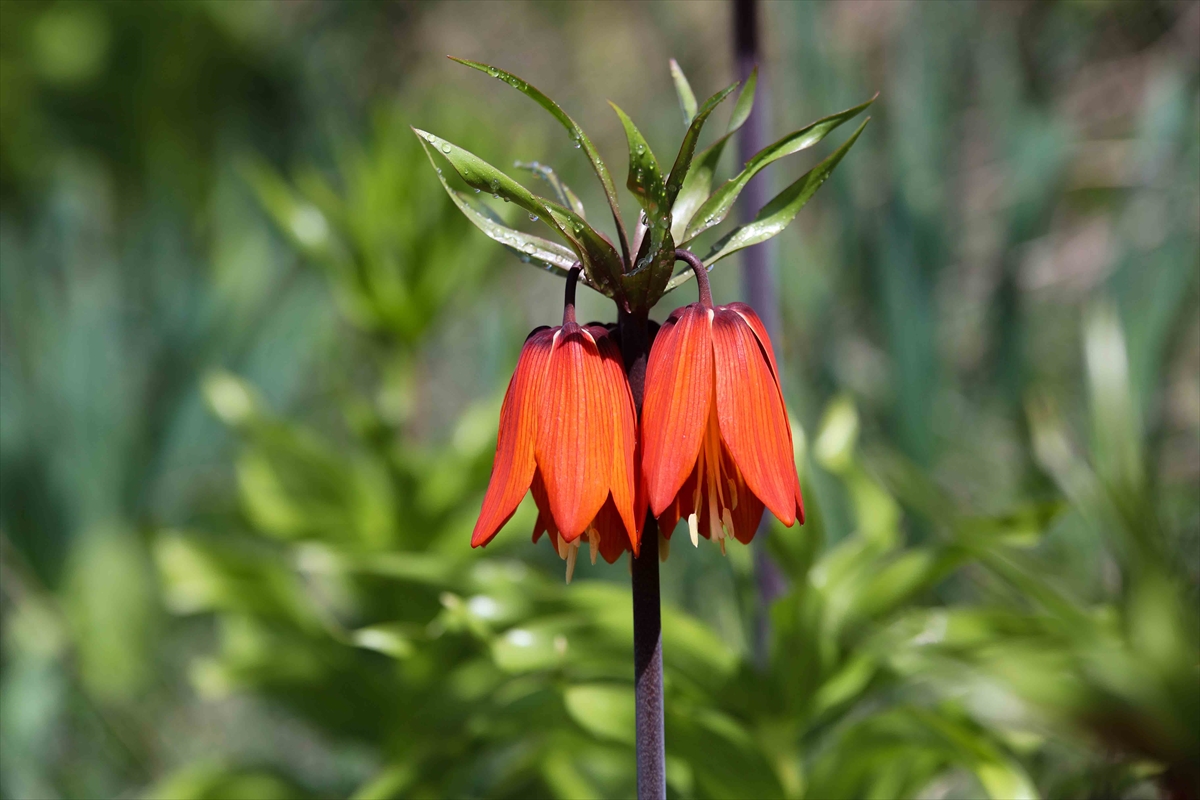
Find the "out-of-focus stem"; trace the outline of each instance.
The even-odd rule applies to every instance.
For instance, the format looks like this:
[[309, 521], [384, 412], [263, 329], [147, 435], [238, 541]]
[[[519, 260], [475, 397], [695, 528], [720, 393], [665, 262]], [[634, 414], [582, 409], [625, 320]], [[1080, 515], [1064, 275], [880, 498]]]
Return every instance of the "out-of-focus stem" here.
[[[744, 82], [754, 68], [758, 67], [758, 98], [737, 137], [740, 163], [745, 163], [765, 145], [765, 131], [768, 126], [769, 96], [768, 72], [761, 63], [759, 6], [756, 0], [734, 0], [734, 42], [737, 77]], [[779, 342], [779, 308], [777, 300], [777, 282], [773, 262], [775, 243], [771, 240], [742, 250], [744, 298], [755, 309], [773, 341]], [[770, 635], [768, 613], [771, 603], [786, 591], [786, 580], [765, 549], [770, 517], [765, 514], [756, 537], [755, 568], [759, 605], [756, 635], [756, 656], [760, 664], [765, 663]], [[743, 191], [740, 206], [743, 225], [752, 220], [766, 202], [767, 193], [766, 174], [760, 174], [751, 180]]]

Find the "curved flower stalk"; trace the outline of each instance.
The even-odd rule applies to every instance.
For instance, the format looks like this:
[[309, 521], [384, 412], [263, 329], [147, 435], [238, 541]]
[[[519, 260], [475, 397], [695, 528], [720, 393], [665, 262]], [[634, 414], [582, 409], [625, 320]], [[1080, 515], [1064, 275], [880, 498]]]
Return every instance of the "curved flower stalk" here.
[[640, 440], [644, 451], [642, 467], [651, 511], [668, 539], [680, 519], [687, 519], [693, 546], [701, 535], [718, 541], [723, 553], [728, 535], [746, 544], [754, 537], [765, 506], [787, 526], [804, 519], [802, 498], [793, 456], [792, 439], [772, 346], [760, 318], [744, 303], [713, 306], [705, 270], [697, 257], [681, 250], [677, 254], [695, 269], [700, 292], [700, 301], [674, 310], [656, 337], [648, 361]]
[[539, 513], [533, 536], [534, 543], [546, 532], [559, 555], [567, 562], [567, 582], [571, 580], [579, 547], [586, 537], [593, 564], [598, 551], [611, 564], [626, 550], [638, 554], [644, 502], [636, 502], [635, 459], [636, 417], [618, 346], [609, 328], [596, 324], [581, 326], [575, 321], [575, 284], [581, 268], [576, 266], [569, 271], [562, 326], [537, 328], [527, 339], [502, 406], [496, 454], [491, 478], [472, 537], [472, 547], [486, 545], [514, 512], [526, 493], [531, 490]]

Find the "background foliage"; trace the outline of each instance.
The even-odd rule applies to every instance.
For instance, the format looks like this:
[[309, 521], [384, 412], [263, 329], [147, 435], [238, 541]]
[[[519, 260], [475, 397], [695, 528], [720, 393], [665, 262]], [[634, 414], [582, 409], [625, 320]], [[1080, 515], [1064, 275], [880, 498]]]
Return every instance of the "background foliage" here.
[[[617, 100], [661, 153], [683, 134], [666, 58], [675, 56], [702, 97], [729, 83], [728, 7], [718, 4], [5, 3], [0, 28], [0, 792], [2, 797], [626, 797], [633, 789], [630, 605], [624, 568], [582, 565], [568, 590], [553, 552], [527, 544], [533, 516], [525, 508], [485, 552], [466, 547], [491, 461], [499, 399], [526, 332], [558, 315], [561, 286], [479, 235], [446, 198], [409, 125], [440, 133], [495, 163], [551, 163], [599, 220], [604, 201], [584, 159], [530, 101], [442, 58], [446, 51], [513, 69], [568, 108], [613, 166], [623, 163], [623, 128], [602, 100]], [[858, 145], [778, 244], [783, 368], [810, 522], [762, 540], [789, 580], [762, 640], [749, 549], [676, 546], [664, 568], [668, 787], [673, 797], [1200, 797], [1200, 619], [1200, 269], [1200, 6], [1190, 2], [767, 4], [764, 95], [779, 133], [881, 91]], [[837, 146], [827, 142], [781, 165], [777, 190]], [[737, 257], [712, 273], [718, 303], [738, 297]], [[585, 291], [582, 317], [611, 319], [611, 303]], [[686, 284], [659, 311], [693, 299]]]

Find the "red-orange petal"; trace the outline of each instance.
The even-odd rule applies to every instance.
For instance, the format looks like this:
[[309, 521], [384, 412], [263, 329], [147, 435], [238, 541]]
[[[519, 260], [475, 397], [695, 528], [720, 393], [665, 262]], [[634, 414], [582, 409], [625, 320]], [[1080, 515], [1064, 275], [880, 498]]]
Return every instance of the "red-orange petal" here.
[[532, 334], [523, 347], [501, 408], [497, 445], [492, 472], [479, 517], [472, 533], [472, 547], [485, 545], [511, 517], [530, 486], [535, 467], [535, 444], [541, 389], [552, 346], [553, 329], [546, 329]]
[[736, 497], [737, 501], [731, 512], [731, 521], [733, 525], [733, 534], [736, 539], [744, 544], [748, 544], [753, 538], [758, 529], [764, 510], [764, 504], [751, 491], [740, 474], [732, 457], [727, 448], [723, 446], [722, 451], [725, 473], [733, 485], [729, 496]]
[[[749, 324], [766, 354], [772, 369], [772, 373], [782, 399], [782, 388], [777, 363], [765, 325], [751, 307], [743, 303], [735, 302], [722, 307], [734, 311]], [[796, 516], [800, 523], [804, 524], [804, 515], [802, 495], [797, 474], [792, 469], [796, 510]], [[792, 447], [791, 433], [789, 424], [789, 447]]]
[[610, 496], [602, 508], [594, 521], [594, 525], [599, 535], [599, 552], [608, 564], [613, 564], [626, 550], [631, 550], [631, 546], [623, 519]]
[[709, 312], [697, 303], [675, 310], [657, 334], [648, 360], [643, 407], [641, 444], [643, 452], [642, 468], [649, 506], [656, 517], [661, 515], [677, 494], [695, 465], [700, 449], [713, 395], [713, 353]]
[[574, 323], [567, 323], [557, 332], [547, 368], [535, 445], [535, 459], [541, 472], [554, 522], [564, 539], [571, 541], [578, 537], [593, 520], [608, 496], [613, 456], [613, 413], [604, 377], [604, 366], [592, 335]]
[[641, 520], [636, 515], [635, 463], [637, 432], [636, 412], [619, 347], [606, 328], [599, 326], [590, 326], [586, 329], [594, 336], [602, 362], [603, 389], [607, 392], [612, 430], [612, 461], [609, 482], [611, 501], [623, 524], [624, 532], [632, 549], [636, 552], [640, 544]]
[[740, 470], [749, 489], [786, 525], [792, 525], [796, 518], [798, 481], [796, 477], [789, 426], [779, 385], [758, 336], [744, 317], [735, 311], [722, 308], [716, 311], [712, 327], [718, 421], [722, 439]]

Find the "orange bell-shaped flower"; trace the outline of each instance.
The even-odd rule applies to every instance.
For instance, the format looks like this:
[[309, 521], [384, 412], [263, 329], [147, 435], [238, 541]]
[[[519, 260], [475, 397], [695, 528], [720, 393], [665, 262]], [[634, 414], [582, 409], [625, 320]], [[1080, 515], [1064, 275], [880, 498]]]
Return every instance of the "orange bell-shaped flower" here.
[[742, 302], [713, 307], [703, 266], [696, 269], [701, 301], [675, 310], [656, 335], [648, 361], [641, 426], [642, 468], [650, 510], [659, 519], [660, 529], [668, 538], [679, 520], [687, 518], [693, 545], [700, 535], [718, 540], [724, 553], [726, 537], [731, 535], [746, 544], [754, 537], [765, 506], [787, 526], [804, 519], [802, 498], [794, 462], [791, 433], [771, 343], [759, 317]]
[[574, 293], [578, 267], [568, 275], [563, 325], [535, 330], [526, 341], [502, 405], [496, 453], [491, 477], [472, 539], [472, 546], [485, 546], [512, 515], [530, 488], [539, 512], [533, 535], [535, 543], [546, 532], [559, 555], [567, 561], [567, 581], [571, 578], [578, 549], [585, 534], [594, 564], [597, 551], [611, 564], [626, 550], [638, 553], [646, 502], [635, 498], [636, 414], [619, 347], [608, 329], [601, 325], [581, 326], [575, 322]]

